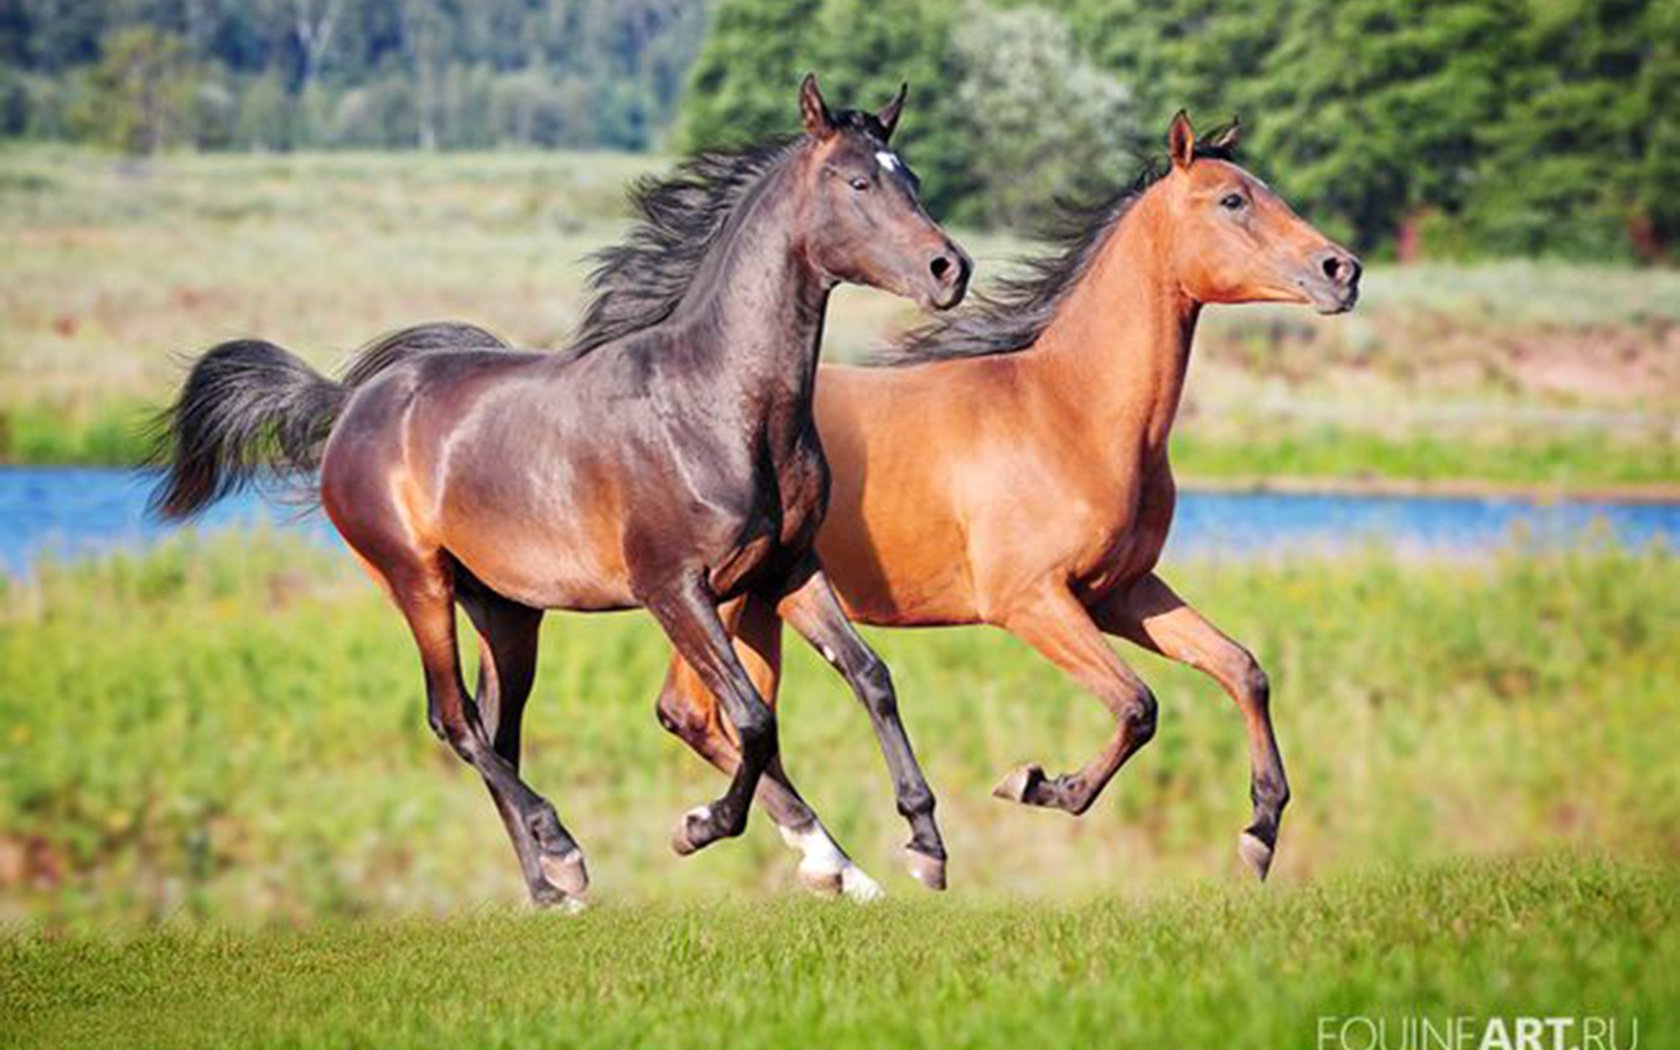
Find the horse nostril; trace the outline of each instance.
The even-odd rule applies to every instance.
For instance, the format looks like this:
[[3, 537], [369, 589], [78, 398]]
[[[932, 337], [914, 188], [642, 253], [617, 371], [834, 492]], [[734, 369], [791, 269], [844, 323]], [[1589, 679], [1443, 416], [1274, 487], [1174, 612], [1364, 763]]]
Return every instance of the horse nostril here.
[[937, 256], [930, 262], [930, 271], [935, 279], [942, 283], [946, 283], [955, 269], [954, 262], [945, 256]]
[[1345, 286], [1352, 285], [1360, 275], [1361, 269], [1359, 262], [1351, 256], [1338, 252], [1332, 252], [1324, 256], [1321, 264], [1324, 275], [1333, 283]]

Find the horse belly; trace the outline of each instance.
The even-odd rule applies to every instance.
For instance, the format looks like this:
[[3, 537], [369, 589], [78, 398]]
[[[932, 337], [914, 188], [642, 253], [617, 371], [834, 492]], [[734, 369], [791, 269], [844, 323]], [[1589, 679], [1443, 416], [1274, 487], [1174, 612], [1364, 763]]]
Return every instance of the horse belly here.
[[593, 470], [554, 451], [536, 458], [544, 467], [513, 475], [464, 470], [451, 472], [448, 504], [443, 510], [443, 546], [488, 588], [534, 608], [594, 611], [635, 606], [625, 560], [622, 525], [617, 510], [617, 493], [609, 471]]

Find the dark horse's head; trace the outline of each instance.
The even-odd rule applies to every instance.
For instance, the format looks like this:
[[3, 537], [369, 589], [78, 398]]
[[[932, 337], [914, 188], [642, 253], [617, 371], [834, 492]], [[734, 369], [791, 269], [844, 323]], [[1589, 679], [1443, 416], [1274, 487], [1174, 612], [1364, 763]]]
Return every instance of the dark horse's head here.
[[950, 309], [963, 299], [972, 267], [969, 257], [924, 211], [918, 199], [919, 180], [889, 144], [907, 93], [906, 85], [877, 114], [857, 111], [830, 112], [812, 75], [805, 76], [798, 95], [804, 127], [814, 145], [805, 160], [810, 177], [806, 229], [813, 231], [805, 249], [814, 266], [834, 279], [874, 286], [909, 298], [934, 309]]
[[1188, 117], [1181, 111], [1170, 124], [1167, 146], [1172, 169], [1157, 186], [1171, 220], [1173, 250], [1181, 284], [1199, 302], [1280, 302], [1305, 304], [1325, 314], [1346, 312], [1356, 304], [1362, 267], [1357, 258], [1298, 216], [1283, 199], [1233, 161], [1239, 128], [1235, 122], [1213, 134], [1207, 142], [1198, 142]]

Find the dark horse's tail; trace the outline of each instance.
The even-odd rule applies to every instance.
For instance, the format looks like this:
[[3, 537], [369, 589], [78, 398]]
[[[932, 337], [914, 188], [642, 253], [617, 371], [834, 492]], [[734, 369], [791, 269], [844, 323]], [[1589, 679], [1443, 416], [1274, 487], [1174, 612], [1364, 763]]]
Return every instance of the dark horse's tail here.
[[451, 322], [416, 326], [383, 336], [356, 353], [339, 382], [322, 375], [296, 356], [275, 344], [259, 340], [235, 340], [218, 345], [194, 361], [177, 401], [156, 418], [150, 462], [166, 471], [148, 502], [152, 515], [170, 520], [188, 519], [223, 497], [248, 486], [266, 473], [312, 473], [319, 465], [323, 447], [351, 391], [394, 364], [420, 354], [448, 350], [507, 347], [500, 338], [477, 326]]

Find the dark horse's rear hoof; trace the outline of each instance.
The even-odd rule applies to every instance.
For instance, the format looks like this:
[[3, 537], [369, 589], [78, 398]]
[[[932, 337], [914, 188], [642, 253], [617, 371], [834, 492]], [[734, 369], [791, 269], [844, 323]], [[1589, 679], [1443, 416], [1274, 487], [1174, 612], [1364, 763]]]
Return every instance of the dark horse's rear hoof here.
[[539, 855], [538, 866], [551, 893], [533, 891], [533, 899], [540, 905], [564, 905], [570, 907], [580, 907], [586, 900], [589, 881], [583, 854], [580, 850], [574, 849], [558, 857], [547, 854]]
[[671, 838], [671, 847], [680, 856], [687, 856], [710, 844], [717, 837], [712, 829], [712, 814], [710, 806], [700, 806], [685, 813], [679, 820]]
[[1254, 830], [1246, 830], [1239, 836], [1238, 852], [1244, 862], [1260, 881], [1265, 882], [1274, 856], [1274, 846], [1266, 844]]
[[907, 847], [908, 869], [911, 876], [930, 890], [941, 891], [947, 889], [946, 864], [945, 858], [935, 857], [919, 852], [913, 848]]

